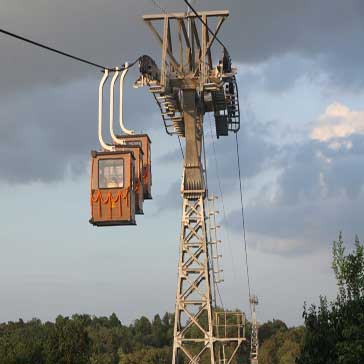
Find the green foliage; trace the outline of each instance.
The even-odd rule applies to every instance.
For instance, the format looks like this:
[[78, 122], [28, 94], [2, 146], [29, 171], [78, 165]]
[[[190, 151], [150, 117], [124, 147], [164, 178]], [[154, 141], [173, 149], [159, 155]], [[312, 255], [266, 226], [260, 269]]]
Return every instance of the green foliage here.
[[[70, 318], [59, 316], [54, 323], [50, 322], [43, 323], [39, 320], [33, 320], [25, 323], [21, 320], [15, 323], [0, 324], [0, 364], [166, 364], [171, 362], [173, 337], [174, 315], [167, 312], [163, 317], [156, 315], [151, 321], [145, 317], [141, 317], [128, 326], [123, 325], [114, 313], [109, 317], [94, 317], [87, 315], [74, 315]], [[289, 364], [293, 363], [302, 334], [302, 328], [294, 329], [288, 329], [285, 323], [279, 320], [272, 320], [260, 326], [261, 354], [261, 364]], [[249, 362], [250, 324], [248, 321], [246, 330], [247, 338], [247, 344], [242, 346], [232, 364], [241, 364]], [[207, 357], [201, 359], [201, 364], [208, 364]], [[201, 323], [206, 325], [207, 319], [202, 317]], [[226, 347], [226, 355], [230, 354], [230, 349]]]
[[167, 364], [171, 363], [172, 359], [172, 352], [170, 347], [165, 347], [161, 348], [144, 348], [138, 351], [128, 354], [122, 354], [120, 357], [120, 364]]
[[88, 364], [90, 353], [90, 340], [86, 330], [81, 320], [65, 318], [58, 316], [54, 325], [49, 325], [49, 331], [45, 345], [45, 350], [46, 364], [71, 364], [75, 363], [80, 364]]
[[360, 244], [358, 237], [356, 237], [354, 247], [354, 252], [345, 256], [345, 250], [344, 243], [342, 239], [342, 234], [340, 233], [338, 242], [335, 241], [333, 247], [333, 262], [332, 266], [335, 273], [339, 289], [339, 302], [343, 304], [347, 302], [363, 299], [364, 295], [364, 245]]
[[[94, 317], [87, 315], [74, 315], [70, 318], [59, 316], [54, 323], [50, 322], [43, 323], [39, 320], [33, 320], [26, 323], [21, 320], [15, 323], [0, 324], [0, 364], [162, 364], [171, 362], [173, 337], [174, 315], [167, 312], [164, 316], [155, 315], [152, 321], [145, 317], [141, 317], [128, 326], [123, 325], [114, 313], [109, 317]], [[288, 332], [286, 324], [278, 320], [272, 320], [261, 326], [262, 340], [269, 342], [272, 336]], [[247, 345], [243, 345], [232, 364], [241, 364], [249, 361], [250, 324], [246, 323]], [[279, 347], [290, 347], [291, 341], [295, 342], [291, 334], [286, 337], [273, 339], [274, 343], [278, 340], [283, 344]], [[285, 354], [283, 364], [289, 363], [290, 357]], [[201, 321], [203, 325], [207, 324], [207, 318], [201, 316]], [[208, 364], [207, 358], [202, 358], [201, 364]], [[230, 349], [226, 347], [226, 354], [230, 354]]]
[[260, 348], [259, 361], [260, 364], [290, 364], [295, 363], [295, 360], [299, 354], [302, 340], [304, 335], [304, 328], [302, 327], [288, 329], [286, 325], [281, 321], [273, 322], [270, 321], [262, 326], [266, 325], [266, 328], [271, 330], [272, 336], [265, 336], [262, 344]]
[[287, 331], [288, 329], [287, 325], [282, 321], [280, 320], [274, 319], [271, 321], [269, 321], [265, 323], [259, 327], [259, 340], [260, 344], [263, 344], [265, 340], [269, 339], [277, 333], [283, 331]]
[[43, 323], [39, 320], [33, 320], [25, 323], [21, 320], [15, 323], [0, 324], [0, 364], [108, 364], [131, 363], [136, 359], [145, 363], [163, 363], [170, 360], [173, 331], [173, 315], [166, 313], [162, 319], [157, 314], [151, 322], [147, 317], [142, 317], [129, 326], [122, 325], [120, 321], [114, 313], [109, 317], [92, 317], [88, 315], [74, 315], [70, 318], [59, 316], [54, 323], [49, 322]]
[[302, 351], [298, 361], [299, 364], [364, 364], [364, 247], [356, 237], [353, 253], [346, 254], [341, 233], [338, 241], [333, 243], [333, 262], [332, 266], [335, 273], [339, 292], [336, 300], [329, 304], [327, 299], [321, 297], [319, 306], [305, 307], [303, 316], [305, 320], [306, 332]]
[[0, 324], [0, 364], [23, 364], [34, 363], [41, 364], [45, 363], [43, 355], [43, 348], [46, 337], [46, 333], [43, 329], [40, 321], [35, 319], [25, 324], [21, 319], [17, 323], [10, 322], [7, 324]]

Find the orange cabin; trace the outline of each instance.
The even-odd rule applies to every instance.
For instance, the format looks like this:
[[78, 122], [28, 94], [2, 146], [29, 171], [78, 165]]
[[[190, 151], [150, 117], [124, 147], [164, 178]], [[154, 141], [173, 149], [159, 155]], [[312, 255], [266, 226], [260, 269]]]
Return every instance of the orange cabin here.
[[97, 226], [135, 225], [135, 208], [136, 204], [135, 199], [135, 158], [132, 151], [127, 150], [110, 152], [106, 151], [99, 152], [95, 151], [91, 152], [91, 174], [90, 178], [91, 186], [90, 200], [91, 210], [91, 216], [90, 223]]
[[144, 191], [143, 178], [144, 167], [143, 166], [144, 154], [142, 148], [138, 145], [132, 145], [126, 144], [124, 145], [116, 145], [115, 147], [116, 151], [123, 150], [132, 152], [134, 156], [135, 160], [135, 185], [134, 183], [135, 189], [135, 214], [143, 214]]
[[124, 135], [120, 136], [120, 139], [124, 140], [127, 145], [136, 145], [141, 147], [144, 154], [143, 157], [143, 164], [144, 168], [143, 173], [144, 198], [145, 199], [152, 199], [151, 190], [152, 182], [151, 159], [151, 140], [147, 134], [141, 134], [137, 135], [135, 134], [133, 135]]

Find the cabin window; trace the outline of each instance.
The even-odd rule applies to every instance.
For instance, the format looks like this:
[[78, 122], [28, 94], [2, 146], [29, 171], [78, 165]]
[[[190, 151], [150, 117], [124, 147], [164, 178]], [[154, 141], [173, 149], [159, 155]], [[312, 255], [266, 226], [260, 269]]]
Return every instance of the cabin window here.
[[124, 159], [103, 159], [99, 161], [99, 188], [124, 188]]

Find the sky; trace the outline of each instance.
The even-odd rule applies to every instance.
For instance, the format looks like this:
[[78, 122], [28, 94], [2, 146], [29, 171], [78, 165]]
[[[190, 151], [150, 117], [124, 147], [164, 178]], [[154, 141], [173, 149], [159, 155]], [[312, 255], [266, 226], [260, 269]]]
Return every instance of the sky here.
[[[97, 131], [97, 95], [100, 72], [93, 68], [0, 35], [0, 191], [1, 197], [0, 228], [0, 322], [37, 317], [48, 321], [60, 314], [86, 313], [109, 316], [113, 311], [126, 323], [140, 316], [174, 311], [181, 201], [179, 187], [182, 170], [182, 161], [177, 139], [166, 135], [158, 109], [146, 89], [133, 90], [131, 86], [138, 74], [132, 70], [128, 76], [124, 110], [127, 126], [150, 135], [152, 142], [153, 200], [144, 203], [144, 216], [138, 216], [136, 227], [96, 228], [89, 224], [89, 152], [98, 148]], [[293, 326], [302, 323], [303, 304], [317, 302], [320, 295], [336, 296], [335, 281], [330, 267], [332, 243], [342, 230], [349, 251], [356, 234], [363, 240], [364, 170], [364, 78], [362, 70], [364, 51], [362, 47], [364, 4], [361, 0], [309, 0], [241, 1], [225, 0], [223, 7], [230, 10], [230, 17], [221, 30], [221, 35], [237, 68], [242, 116], [239, 140], [244, 190], [246, 228], [252, 289], [259, 297], [258, 318], [261, 322], [278, 317]], [[148, 53], [159, 62], [161, 49], [140, 17], [146, 13], [160, 13], [153, 1], [77, 0], [66, 2], [39, 0], [0, 0], [0, 23], [2, 28], [107, 66], [115, 66]], [[248, 295], [239, 199], [239, 189], [233, 135], [216, 140], [209, 117], [205, 117], [205, 126], [209, 191], [219, 195], [218, 176], [220, 175], [226, 213], [219, 216], [225, 282], [220, 287], [225, 307], [248, 311]], [[183, 1], [159, 1], [160, 5], [170, 11], [185, 11]], [[221, 8], [221, 1], [198, 0], [195, 8], [212, 10]], [[220, 197], [217, 209], [224, 211]]]

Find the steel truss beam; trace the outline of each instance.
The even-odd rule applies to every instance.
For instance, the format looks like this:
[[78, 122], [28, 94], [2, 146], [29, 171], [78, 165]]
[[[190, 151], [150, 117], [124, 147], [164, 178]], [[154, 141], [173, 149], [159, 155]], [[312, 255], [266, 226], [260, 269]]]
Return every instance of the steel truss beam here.
[[[228, 10], [222, 10], [218, 11], [208, 11], [198, 12], [199, 17], [204, 16], [211, 17], [222, 16], [226, 17], [230, 14]], [[170, 19], [192, 18], [194, 18], [198, 17], [193, 13], [192, 12], [188, 14], [186, 13], [177, 13], [167, 14]], [[165, 18], [166, 14], [154, 14], [152, 15], [144, 15], [143, 18], [145, 20], [160, 20]]]
[[208, 252], [205, 218], [204, 195], [202, 194], [196, 198], [184, 198], [183, 203], [178, 270], [178, 278], [176, 300], [173, 353], [173, 359], [172, 363], [177, 364], [180, 356], [185, 358], [184, 364], [198, 364], [203, 356], [207, 355], [211, 364], [215, 364], [212, 315]]
[[[163, 88], [169, 87], [167, 82], [170, 72], [175, 72], [179, 75], [177, 79], [182, 79], [191, 72], [194, 78], [201, 74], [200, 87], [202, 89], [205, 82], [207, 82], [209, 71], [212, 67], [211, 48], [222, 25], [230, 13], [227, 11], [206, 11], [198, 14], [206, 25], [209, 18], [218, 18], [218, 22], [213, 36], [210, 38], [206, 27], [203, 23], [199, 31], [196, 21], [197, 17], [193, 13], [187, 14], [185, 13], [157, 15], [146, 15], [142, 17], [162, 47], [161, 74], [161, 84]], [[171, 27], [174, 22], [178, 43], [175, 52], [180, 54], [174, 54], [172, 41], [174, 32]], [[157, 29], [162, 21], [162, 25], [160, 30]], [[186, 22], [189, 26], [190, 32], [187, 29]]]
[[[224, 355], [224, 364], [230, 364], [245, 339], [244, 324], [244, 315], [237, 313], [226, 313], [216, 312], [214, 321], [213, 316], [210, 277], [211, 272], [209, 262], [209, 243], [207, 238], [205, 206], [205, 193], [201, 193], [198, 197], [191, 198], [184, 196], [183, 203], [178, 268], [178, 280], [177, 287], [172, 364], [179, 364], [181, 360], [185, 364], [199, 364], [204, 361], [213, 364], [219, 361], [218, 355], [223, 349]], [[237, 323], [228, 321], [227, 317], [237, 317]], [[226, 334], [232, 328], [236, 330], [233, 335]], [[222, 323], [219, 317], [224, 316]]]

